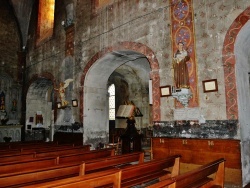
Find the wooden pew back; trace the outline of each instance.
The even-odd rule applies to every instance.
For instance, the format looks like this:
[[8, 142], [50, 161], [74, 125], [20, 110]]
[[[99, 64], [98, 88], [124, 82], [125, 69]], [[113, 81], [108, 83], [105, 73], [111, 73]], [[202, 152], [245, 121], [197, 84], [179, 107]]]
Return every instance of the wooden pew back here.
[[96, 172], [97, 170], [99, 171], [106, 168], [111, 166], [114, 167], [116, 166], [131, 165], [132, 162], [143, 163], [144, 161], [144, 153], [142, 152], [136, 152], [132, 153], [120, 155], [118, 155], [111, 157], [104, 158], [100, 160], [100, 159], [91, 160], [89, 161], [85, 161], [85, 165], [84, 167], [85, 173], [89, 173]]
[[8, 156], [0, 157], [0, 165], [7, 162], [19, 161], [26, 160], [32, 160], [34, 158], [35, 154], [35, 152], [30, 152], [32, 153], [18, 154], [14, 154], [10, 156]]
[[[63, 179], [59, 182], [61, 183], [65, 180], [63, 178], [65, 178], [72, 177], [85, 174], [86, 166], [87, 164], [88, 166], [88, 161], [85, 162], [87, 163], [82, 164], [79, 162], [77, 163], [63, 164], [53, 167], [49, 167], [37, 170], [16, 173], [6, 174], [0, 176], [0, 181], [1, 183], [3, 179], [3, 185], [6, 186], [17, 186], [34, 185], [37, 187], [45, 186], [46, 185], [50, 186], [54, 185], [54, 180], [57, 179]], [[94, 167], [91, 165], [87, 168], [90, 170], [94, 168], [95, 170], [100, 164], [100, 168], [107, 167], [109, 166], [109, 169], [114, 169], [118, 162], [116, 159], [120, 159], [120, 163], [118, 164], [122, 164], [124, 161], [128, 162], [132, 162], [136, 160], [139, 161], [144, 154], [143, 152], [138, 152], [136, 153], [135, 153], [123, 155], [123, 157], [119, 156], [110, 157], [106, 158], [100, 158], [98, 162]], [[92, 161], [89, 163], [91, 164], [94, 162]], [[68, 183], [68, 181], [70, 180], [66, 179]], [[130, 157], [133, 156], [135, 157]], [[96, 173], [91, 173], [94, 174]]]
[[59, 161], [58, 162], [59, 164], [63, 164], [77, 161], [81, 161], [90, 160], [92, 159], [105, 157], [114, 156], [115, 150], [111, 148], [106, 148], [108, 149], [94, 150], [86, 152], [78, 153], [65, 154], [59, 157]]
[[37, 169], [53, 166], [57, 165], [58, 163], [58, 157], [48, 157], [50, 158], [45, 158], [39, 159], [35, 158], [31, 160], [26, 160], [9, 163], [4, 164], [0, 164], [0, 175], [2, 174], [18, 172], [23, 172], [28, 170]]
[[38, 151], [35, 152], [35, 157], [39, 158], [44, 157], [58, 156], [62, 155], [78, 153], [81, 152], [90, 151], [90, 146], [88, 145], [83, 145], [85, 146], [80, 146], [69, 148], [61, 148], [63, 149], [58, 148], [58, 150], [55, 150]]
[[62, 156], [58, 156], [42, 158], [35, 158], [12, 162], [8, 162], [0, 164], [0, 174], [9, 173], [20, 172], [24, 172], [28, 170], [37, 170], [43, 168], [54, 166], [60, 164], [74, 163], [78, 162], [79, 164], [83, 161], [95, 158], [97, 159], [112, 156], [114, 155], [114, 149], [105, 149], [103, 150], [96, 150], [92, 151], [82, 152], [78, 154], [71, 154]]
[[[168, 186], [168, 188], [179, 188], [190, 187], [194, 188], [197, 187], [207, 188], [215, 186], [215, 187], [219, 188], [224, 188], [224, 182], [225, 160], [222, 158], [202, 166], [198, 168], [185, 173], [174, 177], [171, 178], [173, 179], [167, 179], [154, 184], [147, 187], [148, 188], [162, 188]], [[214, 174], [214, 178], [211, 177], [212, 174]], [[171, 184], [171, 180], [175, 182], [174, 183], [172, 182]]]
[[76, 164], [70, 164], [60, 165], [56, 167], [50, 167], [34, 171], [30, 171], [15, 173], [5, 174], [0, 176], [1, 187], [9, 187], [7, 186], [21, 187], [25, 185], [30, 185], [41, 182], [46, 181], [51, 181], [55, 179], [60, 179], [78, 176], [80, 172], [83, 168], [83, 164], [79, 165], [79, 163], [74, 163]]
[[[135, 165], [130, 166], [123, 168], [122, 169], [122, 179], [121, 186], [124, 187], [129, 187], [143, 183], [159, 178], [163, 178], [174, 176], [179, 174], [180, 162], [180, 155], [176, 155], [163, 159], [154, 160]], [[172, 172], [170, 174], [170, 172], [166, 170], [168, 168], [172, 168]]]
[[[91, 188], [96, 187], [100, 187], [108, 185], [112, 186], [114, 188], [121, 188], [121, 170], [117, 169], [110, 169], [112, 170], [107, 170], [81, 176], [71, 178], [67, 178], [62, 180], [57, 180], [52, 182], [48, 184], [39, 184], [39, 188], [58, 187], [69, 188], [76, 187]], [[25, 186], [22, 188], [37, 188], [37, 185], [31, 185], [29, 186]]]
[[[209, 188], [212, 185], [217, 185], [222, 187], [220, 188], [223, 188], [224, 187], [225, 159], [222, 158], [202, 166], [196, 169], [186, 173], [182, 174], [178, 176], [174, 177], [174, 179], [176, 182], [176, 187], [178, 188], [182, 188], [189, 185], [198, 186], [196, 187], [201, 186], [206, 184]], [[207, 177], [215, 173], [217, 174], [213, 180], [211, 177]]]
[[54, 148], [46, 149], [40, 148], [41, 150], [37, 149], [37, 152], [28, 152], [28, 151], [24, 153], [13, 154], [5, 156], [0, 156], [0, 164], [13, 161], [20, 161], [30, 159], [37, 157], [39, 158], [46, 157], [54, 157], [62, 155], [73, 154], [77, 153], [82, 152], [90, 151], [90, 146], [88, 145], [83, 145], [85, 146], [72, 147], [68, 148], [62, 147], [64, 148]]

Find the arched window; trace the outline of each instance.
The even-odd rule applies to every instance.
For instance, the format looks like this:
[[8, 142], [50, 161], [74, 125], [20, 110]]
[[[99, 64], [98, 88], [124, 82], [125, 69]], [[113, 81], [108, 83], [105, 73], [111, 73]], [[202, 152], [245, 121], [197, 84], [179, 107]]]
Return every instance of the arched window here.
[[108, 89], [109, 97], [109, 120], [115, 120], [115, 85], [113, 84], [111, 85], [110, 85]]
[[39, 8], [38, 17], [37, 38], [37, 44], [41, 43], [42, 42], [47, 39], [51, 38], [53, 34], [54, 24], [54, 16], [55, 4], [55, 0], [39, 0]]

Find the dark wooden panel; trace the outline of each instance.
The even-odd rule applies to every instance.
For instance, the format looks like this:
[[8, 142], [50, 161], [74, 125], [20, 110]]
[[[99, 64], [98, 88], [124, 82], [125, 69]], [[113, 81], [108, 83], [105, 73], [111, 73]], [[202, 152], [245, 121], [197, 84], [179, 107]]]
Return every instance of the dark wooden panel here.
[[76, 145], [83, 145], [83, 133], [78, 133], [62, 132], [56, 132], [54, 135], [54, 140], [52, 141], [57, 142], [60, 144], [74, 143]]
[[220, 158], [225, 158], [226, 160], [225, 166], [228, 168], [241, 169], [240, 145], [240, 140], [210, 139], [204, 139], [182, 138], [152, 138], [153, 154], [153, 158], [161, 158], [166, 155], [181, 154], [181, 162], [186, 163], [202, 165], [217, 159]]

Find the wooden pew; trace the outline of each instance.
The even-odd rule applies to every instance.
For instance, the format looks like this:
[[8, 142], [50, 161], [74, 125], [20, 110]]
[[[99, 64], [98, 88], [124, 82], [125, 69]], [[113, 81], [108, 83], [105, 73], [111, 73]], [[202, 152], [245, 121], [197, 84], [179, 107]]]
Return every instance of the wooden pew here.
[[[51, 147], [53, 146], [48, 147], [44, 146], [37, 146], [34, 148], [27, 148], [15, 149], [11, 149], [8, 151], [5, 150], [4, 152], [0, 152], [0, 162], [2, 158], [7, 157], [15, 156], [19, 155], [23, 155], [32, 154], [35, 158], [35, 153], [38, 152], [45, 152], [56, 151], [70, 149], [74, 148], [71, 146], [57, 146]], [[83, 147], [87, 147], [89, 146], [85, 146]], [[88, 150], [87, 148], [86, 150]]]
[[[52, 151], [59, 150], [70, 149], [74, 147], [70, 145], [52, 145], [48, 146], [44, 145], [35, 145], [37, 146], [33, 146], [25, 148], [21, 147], [18, 149], [14, 149], [4, 150], [0, 151], [0, 158], [13, 155], [21, 155], [29, 153], [40, 152]], [[83, 147], [87, 147], [89, 146], [85, 146]]]
[[15, 154], [4, 156], [0, 156], [0, 164], [13, 161], [20, 161], [34, 158], [51, 157], [55, 156], [54, 157], [62, 155], [73, 154], [77, 154], [77, 153], [90, 151], [90, 147], [89, 145], [85, 145], [85, 146], [74, 147], [66, 148], [52, 148], [43, 150], [41, 147], [41, 151], [31, 152], [33, 151], [23, 153], [21, 154]]
[[[162, 169], [173, 167], [172, 168], [172, 174], [173, 176], [179, 174], [179, 161], [180, 155], [176, 155], [172, 157], [169, 157], [166, 159], [155, 160], [147, 162], [131, 165], [125, 168], [117, 167], [115, 168], [122, 170], [121, 181], [121, 187], [129, 187], [158, 178], [164, 176], [169, 175], [169, 172]], [[63, 185], [64, 185], [66, 188], [68, 184], [72, 183], [76, 183], [84, 180], [84, 177], [92, 174], [96, 174], [100, 172], [105, 172], [106, 170], [88, 174], [87, 171], [85, 176], [84, 172], [87, 168], [88, 162], [86, 162], [82, 167], [81, 172], [81, 176], [63, 179], [54, 181], [46, 182], [39, 184], [34, 184], [30, 186], [25, 187], [27, 188], [36, 187], [42, 188], [49, 187], [59, 187]], [[88, 170], [91, 171], [96, 168], [91, 168], [92, 163], [89, 163], [90, 165]], [[126, 157], [133, 154], [124, 154], [120, 156], [121, 157], [122, 156]], [[110, 157], [113, 158], [119, 157], [119, 156], [113, 156], [115, 157]], [[99, 162], [100, 163], [95, 165], [99, 165], [103, 165]], [[108, 186], [104, 186], [107, 187], [113, 187], [110, 185]]]
[[63, 164], [72, 162], [81, 161], [91, 160], [91, 159], [107, 157], [116, 155], [115, 154], [115, 150], [111, 148], [107, 148], [105, 149], [97, 150], [93, 150], [88, 152], [80, 153], [75, 153], [63, 155], [62, 154], [59, 158], [58, 164]]
[[68, 153], [72, 154], [81, 152], [90, 151], [90, 145], [83, 145], [85, 146], [80, 146], [69, 148], [64, 148], [62, 149], [58, 148], [58, 150], [52, 151], [54, 150], [40, 151], [36, 151], [35, 153], [35, 157], [39, 158], [44, 157], [58, 156], [63, 155], [70, 154]]
[[[108, 186], [107, 185], [114, 187], [112, 188], [121, 188], [121, 170], [117, 169], [110, 169], [112, 170], [107, 170], [94, 173], [83, 176], [80, 176], [71, 178], [67, 178], [63, 180], [53, 181], [58, 183], [55, 185], [46, 185], [39, 184], [39, 188], [44, 188], [53, 187], [57, 186], [56, 187], [68, 188], [77, 187], [89, 188], [98, 187]], [[37, 188], [37, 185], [31, 185], [29, 186], [23, 186], [23, 188]]]
[[20, 149], [21, 147], [26, 148], [24, 147], [39, 146], [44, 145], [48, 146], [53, 145], [59, 145], [55, 142], [47, 142], [41, 141], [43, 142], [15, 142], [7, 143], [0, 145], [0, 152], [1, 150], [12, 149]]
[[116, 155], [112, 157], [109, 157], [101, 159], [96, 159], [88, 161], [84, 161], [85, 163], [83, 167], [84, 167], [82, 174], [87, 174], [99, 171], [112, 167], [118, 167], [131, 165], [131, 163], [135, 162], [139, 164], [143, 163], [144, 161], [144, 153], [142, 152], [133, 152], [135, 153], [131, 153], [120, 155]]
[[58, 158], [60, 157], [48, 157], [50, 158], [45, 158], [39, 159], [35, 158], [31, 160], [26, 160], [13, 162], [4, 164], [0, 164], [0, 175], [8, 173], [23, 172], [28, 170], [45, 168], [46, 167], [54, 166], [58, 164]]
[[[168, 188], [181, 188], [190, 187], [194, 188], [198, 187], [207, 188], [224, 188], [224, 184], [225, 164], [225, 159], [221, 158], [198, 168], [185, 173], [171, 178], [171, 180], [168, 179], [159, 182], [149, 186], [146, 188], [162, 188], [168, 186]], [[175, 183], [170, 183], [172, 179]], [[212, 179], [211, 175], [215, 175]]]
[[[120, 168], [122, 169], [122, 174], [121, 187], [130, 187], [136, 185], [137, 185], [151, 181], [157, 179], [164, 179], [175, 176], [179, 174], [180, 164], [180, 155], [173, 155], [175, 156], [171, 156], [164, 159], [157, 159], [146, 162], [140, 164], [129, 166], [124, 168]], [[165, 170], [168, 168], [172, 168], [171, 173], [169, 170]]]
[[83, 168], [83, 164], [79, 165], [79, 163], [76, 163], [72, 164], [68, 164], [60, 165], [56, 167], [49, 167], [37, 170], [22, 172], [5, 174], [0, 176], [0, 187], [5, 187], [3, 188], [10, 187], [21, 187], [25, 185], [30, 185], [41, 182], [47, 181], [51, 181], [57, 179], [62, 179], [76, 176], [81, 175], [81, 172]]
[[44, 158], [35, 158], [27, 160], [23, 160], [19, 161], [11, 162], [0, 164], [0, 174], [12, 173], [17, 172], [24, 172], [28, 170], [37, 170], [43, 168], [54, 166], [60, 164], [64, 164], [68, 163], [77, 162], [81, 165], [82, 161], [89, 160], [94, 158], [96, 159], [103, 158], [111, 156], [114, 156], [114, 149], [105, 149], [103, 150], [95, 150], [76, 154], [72, 154], [61, 156], [56, 156]]
[[[0, 178], [1, 186], [8, 187], [8, 186], [17, 187], [22, 187], [28, 185], [35, 185], [38, 187], [49, 184], [50, 181], [67, 178], [85, 174], [86, 170], [92, 171], [93, 169], [96, 170], [100, 164], [99, 168], [102, 169], [109, 166], [109, 169], [114, 169], [116, 165], [137, 161], [142, 162], [142, 156], [144, 156], [144, 152], [138, 152], [136, 153], [128, 154], [124, 155], [111, 157], [107, 158], [100, 158], [97, 164], [93, 166], [93, 161], [90, 162], [88, 167], [88, 162], [81, 164], [81, 162], [75, 163], [64, 164], [53, 167], [49, 167], [37, 170], [33, 170], [22, 172], [12, 173], [1, 175]], [[38, 184], [42, 182], [46, 183]]]
[[8, 156], [0, 157], [0, 165], [7, 162], [19, 161], [24, 160], [32, 160], [35, 156], [35, 152], [31, 152], [31, 153], [18, 154], [14, 154], [10, 156]]
[[14, 154], [21, 154], [27, 152], [33, 152], [42, 151], [51, 150], [55, 149], [55, 150], [67, 148], [73, 148], [82, 147], [86, 147], [90, 149], [90, 145], [84, 145], [75, 147], [72, 145], [31, 145], [33, 146], [28, 146], [26, 147], [20, 146], [20, 148], [11, 149], [1, 150], [0, 151], [0, 157], [6, 156]]

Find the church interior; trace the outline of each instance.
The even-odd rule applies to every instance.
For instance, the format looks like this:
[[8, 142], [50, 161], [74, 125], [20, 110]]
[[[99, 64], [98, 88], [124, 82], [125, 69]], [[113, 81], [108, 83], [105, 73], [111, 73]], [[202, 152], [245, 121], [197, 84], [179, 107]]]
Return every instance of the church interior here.
[[[58, 186], [73, 187], [96, 184], [113, 179], [106, 184], [116, 187], [145, 187], [152, 188], [167, 187], [171, 188], [206, 187], [246, 188], [250, 186], [250, 47], [250, 1], [242, 0], [120, 0], [1, 0], [0, 5], [0, 166], [0, 187], [43, 187]], [[101, 170], [100, 166], [104, 165], [103, 159], [112, 161], [119, 156], [120, 164], [114, 169], [107, 165]], [[34, 177], [31, 172], [41, 174], [40, 179], [27, 181], [22, 175], [27, 173], [26, 178]], [[83, 158], [70, 158], [73, 153]], [[50, 172], [50, 177], [45, 178], [43, 174]], [[57, 166], [51, 170], [55, 160]], [[86, 162], [81, 164], [78, 160]]]

